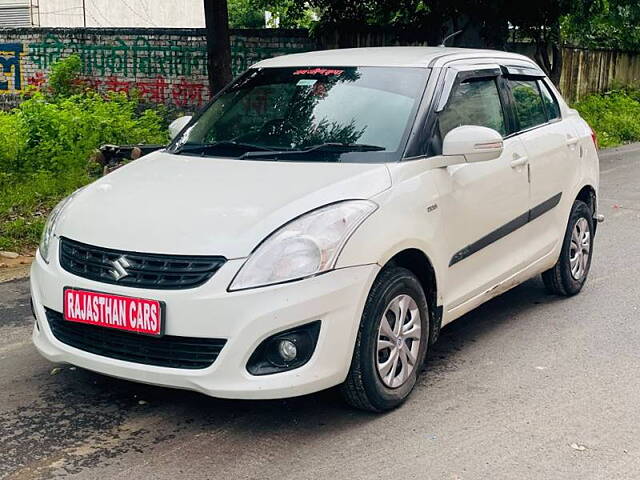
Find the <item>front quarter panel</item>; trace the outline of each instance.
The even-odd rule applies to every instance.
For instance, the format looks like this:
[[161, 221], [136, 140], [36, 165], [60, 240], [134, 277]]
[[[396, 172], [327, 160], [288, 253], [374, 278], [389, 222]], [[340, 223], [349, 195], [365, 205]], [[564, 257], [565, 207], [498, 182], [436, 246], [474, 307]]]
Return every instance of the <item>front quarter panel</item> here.
[[[380, 206], [356, 231], [348, 241], [338, 259], [337, 268], [376, 263], [383, 266], [396, 254], [406, 249], [419, 249], [429, 258], [435, 271], [437, 284], [440, 285], [439, 272], [444, 271], [447, 261], [440, 252], [446, 251], [438, 246], [445, 242], [441, 230], [442, 221], [438, 201], [438, 194], [428, 158], [388, 165], [392, 179], [392, 188], [371, 198]], [[440, 295], [437, 304], [441, 304]]]

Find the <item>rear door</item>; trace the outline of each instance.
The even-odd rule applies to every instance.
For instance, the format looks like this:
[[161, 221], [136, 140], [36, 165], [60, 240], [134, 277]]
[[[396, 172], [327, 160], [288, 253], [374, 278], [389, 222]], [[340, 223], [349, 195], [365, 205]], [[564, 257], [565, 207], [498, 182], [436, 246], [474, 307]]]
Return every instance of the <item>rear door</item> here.
[[432, 154], [438, 154], [443, 139], [450, 130], [461, 125], [477, 125], [493, 128], [504, 137], [504, 152], [499, 158], [489, 161], [450, 166], [434, 172], [440, 196], [439, 203], [446, 228], [449, 264], [446, 275], [445, 302], [449, 311], [455, 311], [520, 268], [528, 261], [526, 245], [527, 241], [522, 228], [527, 223], [529, 204], [529, 187], [526, 150], [519, 137], [510, 135], [513, 130], [500, 68], [482, 67], [467, 67], [462, 71], [451, 69], [446, 73], [441, 100], [436, 108], [432, 139]]
[[569, 121], [563, 119], [557, 99], [542, 77], [519, 75], [509, 75], [506, 80], [510, 90], [517, 122], [517, 135], [522, 139], [529, 158], [529, 173], [531, 186], [530, 223], [526, 228], [530, 233], [535, 257], [540, 258], [550, 251], [562, 239], [566, 225], [566, 203], [574, 200], [568, 198], [575, 189], [579, 174], [580, 147], [577, 135]]

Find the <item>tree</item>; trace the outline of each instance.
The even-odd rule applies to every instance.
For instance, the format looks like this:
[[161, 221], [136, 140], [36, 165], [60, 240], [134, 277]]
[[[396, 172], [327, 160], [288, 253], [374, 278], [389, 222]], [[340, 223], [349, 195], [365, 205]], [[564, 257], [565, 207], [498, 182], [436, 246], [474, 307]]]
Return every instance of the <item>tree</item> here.
[[227, 0], [204, 0], [208, 65], [208, 74], [211, 94], [214, 95], [220, 91], [224, 86], [230, 82], [232, 78], [231, 63], [231, 53], [229, 33], [229, 24], [227, 4]]
[[589, 9], [582, 9], [565, 16], [561, 21], [561, 29], [563, 40], [569, 44], [592, 48], [610, 48], [636, 51], [640, 51], [640, 3], [636, 0], [599, 0]]
[[624, 4], [628, 11], [640, 10], [638, 0], [538, 0], [530, 2], [515, 2], [511, 0], [476, 0], [472, 2], [465, 0], [363, 0], [356, 2], [349, 0], [290, 0], [317, 8], [320, 13], [320, 30], [329, 29], [345, 32], [359, 31], [365, 26], [392, 26], [400, 35], [400, 43], [424, 43], [437, 46], [448, 33], [461, 30], [460, 34], [451, 41], [449, 45], [460, 46], [487, 47], [506, 49], [510, 25], [518, 30], [521, 36], [531, 40], [536, 46], [535, 59], [551, 79], [558, 85], [562, 68], [562, 49], [561, 20], [568, 15], [582, 15], [586, 12], [594, 13], [607, 3]]
[[229, 24], [231, 28], [261, 28], [265, 27], [265, 11], [256, 5], [256, 0], [228, 0]]
[[277, 26], [281, 28], [310, 28], [311, 24], [309, 20], [310, 8], [308, 2], [300, 0], [248, 0], [258, 9], [262, 11], [269, 11], [273, 17], [277, 19], [277, 25], [267, 25], [271, 27]]
[[534, 2], [525, 2], [505, 5], [505, 13], [509, 21], [517, 30], [521, 38], [532, 40], [536, 47], [534, 58], [555, 85], [559, 84], [563, 63], [562, 48], [562, 40], [560, 23], [563, 16], [585, 9], [589, 9], [599, 0], [538, 0]]
[[507, 15], [511, 23], [517, 28], [520, 35], [531, 39], [536, 46], [535, 57], [536, 61], [549, 77], [554, 84], [558, 85], [562, 69], [562, 58], [560, 28], [560, 20], [562, 16], [571, 12], [572, 4], [582, 0], [538, 0], [534, 2], [524, 2], [508, 7]]
[[313, 30], [318, 34], [335, 33], [340, 47], [352, 46], [357, 35], [352, 34], [374, 27], [392, 29], [398, 42], [403, 44], [422, 43], [438, 45], [446, 35], [459, 30], [462, 32], [451, 40], [447, 45], [506, 49], [510, 27], [518, 33], [519, 38], [532, 41], [535, 45], [535, 60], [555, 84], [559, 83], [563, 65], [562, 46], [567, 39], [582, 46], [640, 49], [640, 0], [539, 0], [527, 2], [508, 0], [255, 0], [230, 0], [250, 4], [260, 11], [269, 10], [279, 18], [281, 27], [309, 25], [308, 15], [311, 10], [321, 18]]

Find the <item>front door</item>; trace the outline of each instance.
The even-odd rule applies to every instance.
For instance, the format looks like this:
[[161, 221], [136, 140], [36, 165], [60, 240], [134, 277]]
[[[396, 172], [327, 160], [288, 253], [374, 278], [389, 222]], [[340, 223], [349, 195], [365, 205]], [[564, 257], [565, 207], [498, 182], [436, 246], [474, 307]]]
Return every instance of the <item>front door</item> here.
[[462, 125], [479, 125], [494, 129], [505, 136], [503, 153], [499, 158], [489, 161], [452, 166], [438, 170], [435, 176], [440, 196], [440, 202], [448, 243], [448, 270], [444, 276], [447, 311], [452, 313], [473, 302], [476, 297], [525, 266], [530, 259], [527, 253], [527, 239], [522, 228], [528, 221], [529, 201], [528, 159], [526, 150], [519, 136], [507, 137], [512, 129], [505, 107], [506, 99], [502, 88], [500, 69], [484, 72], [475, 69], [472, 76], [459, 74], [444, 107], [437, 113], [436, 136], [443, 140], [449, 130]]

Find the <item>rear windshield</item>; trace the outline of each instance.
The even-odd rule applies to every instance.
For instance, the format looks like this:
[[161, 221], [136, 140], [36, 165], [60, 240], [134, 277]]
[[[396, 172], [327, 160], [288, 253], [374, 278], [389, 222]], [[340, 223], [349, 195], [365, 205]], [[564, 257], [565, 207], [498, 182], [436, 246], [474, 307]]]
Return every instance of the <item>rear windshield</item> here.
[[423, 68], [354, 67], [297, 67], [252, 69], [239, 78], [202, 112], [198, 117], [173, 143], [169, 149], [175, 153], [262, 160], [375, 162], [396, 161], [400, 158], [426, 82], [428, 70]]

